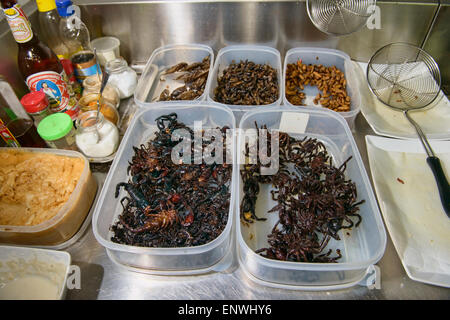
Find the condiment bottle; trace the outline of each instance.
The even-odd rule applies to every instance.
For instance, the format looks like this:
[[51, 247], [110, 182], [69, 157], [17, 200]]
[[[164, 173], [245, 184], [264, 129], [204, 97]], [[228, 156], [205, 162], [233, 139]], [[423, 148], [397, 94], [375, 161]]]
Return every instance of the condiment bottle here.
[[[104, 100], [109, 102], [117, 108], [119, 107], [120, 103], [120, 95], [118, 89], [113, 85], [108, 83], [103, 90], [102, 97]], [[91, 76], [86, 78], [83, 82], [83, 97], [90, 94], [98, 94], [100, 91], [101, 83], [97, 76]]]
[[38, 135], [31, 119], [24, 109], [8, 82], [0, 76], [0, 138], [8, 147], [34, 147], [43, 148], [48, 146], [46, 144]]
[[47, 95], [52, 109], [57, 112], [66, 112], [73, 120], [78, 116], [77, 102], [72, 91], [68, 87], [67, 77], [63, 67], [55, 53], [49, 47], [39, 40], [37, 36], [33, 31], [29, 21], [19, 4], [14, 0], [1, 0], [2, 7], [14, 37], [18, 45], [18, 62], [19, 70], [27, 85], [30, 91], [42, 91]]
[[94, 158], [100, 158], [109, 156], [116, 151], [119, 143], [119, 135], [118, 128], [112, 123], [103, 117], [102, 113], [99, 113], [97, 119], [97, 111], [89, 111], [80, 115], [77, 121], [77, 126], [76, 143], [80, 151], [84, 153], [86, 156]]
[[5, 142], [7, 146], [12, 147], [22, 147], [45, 148], [47, 147], [47, 145], [36, 132], [36, 128], [33, 124], [33, 120], [16, 117], [12, 111], [0, 106], [0, 133], [1, 139]]
[[89, 31], [86, 26], [76, 14], [71, 0], [56, 0], [56, 4], [58, 12], [61, 17], [60, 26], [59, 28], [61, 37], [68, 48], [70, 52], [70, 58], [73, 65], [78, 82], [82, 83], [86, 77], [100, 73], [101, 75], [101, 70], [97, 62], [93, 51], [90, 44], [90, 38]]
[[49, 106], [48, 100], [45, 95], [42, 91], [35, 91], [24, 95], [20, 101], [27, 113], [33, 118], [35, 126], [37, 127], [41, 120], [51, 114]]
[[56, 113], [48, 116], [41, 121], [38, 126], [37, 131], [41, 138], [45, 140], [50, 147], [58, 149], [78, 150], [76, 146], [75, 139], [75, 135], [76, 131], [74, 127], [71, 118], [67, 114], [61, 113]]
[[127, 98], [133, 95], [137, 85], [137, 74], [133, 69], [129, 67], [126, 61], [122, 57], [106, 62], [105, 71], [110, 75], [109, 78], [108, 83], [114, 85], [119, 91], [121, 99]]
[[69, 59], [69, 50], [65, 44], [60, 36], [59, 29], [60, 21], [60, 17], [57, 11], [56, 7], [55, 0], [36, 0], [38, 11], [38, 16], [40, 27], [40, 35], [42, 36], [43, 40], [53, 51], [57, 55], [60, 60]]

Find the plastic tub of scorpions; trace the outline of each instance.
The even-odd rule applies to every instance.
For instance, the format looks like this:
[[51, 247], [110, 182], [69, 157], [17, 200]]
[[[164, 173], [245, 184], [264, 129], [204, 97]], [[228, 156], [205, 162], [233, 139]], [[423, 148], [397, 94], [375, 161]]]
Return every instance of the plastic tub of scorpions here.
[[[369, 277], [374, 264], [383, 256], [386, 243], [386, 235], [374, 194], [358, 150], [347, 123], [341, 116], [324, 110], [300, 110], [294, 107], [273, 107], [266, 109], [258, 109], [245, 114], [240, 123], [240, 132], [237, 144], [238, 155], [247, 161], [241, 165], [236, 198], [236, 225], [238, 256], [241, 267], [250, 279], [267, 286], [298, 290], [328, 290], [344, 288], [363, 283]], [[270, 163], [266, 158], [264, 168], [252, 154], [252, 138], [263, 134], [268, 144], [267, 150], [276, 150], [274, 143], [278, 142], [279, 157], [269, 155]], [[256, 126], [268, 130], [270, 137], [265, 131], [255, 130]]]
[[148, 107], [152, 106], [156, 103], [176, 103], [197, 102], [206, 100], [206, 94], [205, 90], [208, 78], [213, 69], [214, 55], [212, 48], [208, 46], [199, 44], [177, 44], [159, 47], [152, 53], [140, 78], [135, 92], [134, 97], [136, 104], [141, 107]]
[[[236, 167], [231, 163], [235, 153], [234, 139], [226, 138], [228, 129], [235, 129], [235, 120], [231, 110], [218, 106], [202, 104], [194, 105], [175, 105], [157, 104], [153, 108], [141, 110], [134, 118], [121, 143], [106, 179], [93, 215], [93, 231], [96, 238], [106, 249], [111, 260], [129, 270], [143, 273], [175, 275], [194, 274], [225, 270], [231, 263], [231, 233], [233, 221]], [[223, 138], [223, 155], [215, 148], [207, 149], [211, 141], [218, 141]], [[201, 134], [211, 129], [214, 140]], [[200, 133], [200, 140], [194, 140], [194, 133]], [[223, 157], [211, 158], [211, 154]]]

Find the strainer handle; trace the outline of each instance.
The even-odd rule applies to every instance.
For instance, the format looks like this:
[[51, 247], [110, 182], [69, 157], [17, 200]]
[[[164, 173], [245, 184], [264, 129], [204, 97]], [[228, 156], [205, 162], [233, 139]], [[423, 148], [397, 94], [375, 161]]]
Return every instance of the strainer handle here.
[[427, 158], [427, 162], [431, 169], [435, 177], [439, 192], [442, 204], [445, 212], [450, 219], [450, 186], [447, 180], [440, 162], [439, 158], [433, 156]]

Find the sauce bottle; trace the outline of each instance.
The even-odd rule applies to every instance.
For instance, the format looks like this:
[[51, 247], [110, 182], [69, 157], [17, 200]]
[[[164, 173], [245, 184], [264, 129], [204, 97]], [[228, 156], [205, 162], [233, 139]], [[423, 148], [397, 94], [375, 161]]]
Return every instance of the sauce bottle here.
[[79, 83], [82, 83], [84, 79], [97, 73], [101, 74], [101, 70], [97, 63], [95, 56], [90, 44], [90, 35], [87, 27], [75, 13], [75, 7], [71, 0], [55, 0], [58, 12], [61, 17], [60, 26], [60, 34], [62, 39], [69, 49], [70, 53], [70, 58], [74, 68], [76, 77]]
[[1, 0], [1, 5], [5, 14], [8, 23], [15, 39], [18, 44], [18, 62], [19, 70], [27, 85], [30, 91], [43, 91], [47, 96], [53, 112], [66, 112], [74, 121], [79, 113], [78, 104], [68, 83], [67, 77], [62, 65], [54, 52], [45, 44], [40, 40], [34, 32], [28, 19], [19, 4], [14, 0]]

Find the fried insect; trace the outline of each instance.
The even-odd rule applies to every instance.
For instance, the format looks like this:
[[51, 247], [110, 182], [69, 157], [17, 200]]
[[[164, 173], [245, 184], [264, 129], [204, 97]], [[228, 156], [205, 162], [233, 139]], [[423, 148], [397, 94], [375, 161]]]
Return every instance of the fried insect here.
[[[194, 100], [203, 94], [206, 86], [206, 81], [209, 74], [210, 64], [210, 57], [209, 55], [200, 62], [197, 62], [190, 64], [183, 62], [171, 67], [161, 75], [172, 74], [176, 72], [182, 72], [181, 75], [176, 76], [175, 80], [183, 81], [184, 85], [177, 88], [170, 92], [167, 88], [162, 91], [159, 97], [159, 101], [188, 100]], [[161, 81], [165, 81], [165, 79], [161, 79]]]
[[232, 63], [224, 70], [222, 75], [218, 77], [217, 81], [218, 85], [214, 91], [214, 97], [215, 101], [226, 104], [235, 105], [265, 105], [273, 103], [279, 98], [279, 90], [277, 70], [266, 64], [257, 64], [249, 60], [241, 61], [238, 63]]
[[289, 102], [294, 105], [305, 105], [304, 100], [307, 97], [303, 91], [305, 86], [309, 85], [318, 87], [319, 92], [312, 102], [316, 105], [320, 103], [324, 107], [339, 112], [346, 112], [350, 111], [351, 99], [347, 92], [347, 82], [345, 78], [345, 74], [335, 66], [327, 67], [320, 65], [306, 65], [300, 59], [296, 63], [287, 64], [285, 84], [286, 88], [286, 97]]
[[[339, 230], [358, 227], [361, 222], [361, 217], [358, 213], [359, 207], [364, 201], [357, 201], [357, 192], [355, 183], [345, 178], [345, 171], [350, 158], [337, 168], [332, 163], [332, 158], [328, 153], [323, 143], [313, 138], [306, 137], [300, 140], [294, 138], [285, 133], [279, 132], [279, 161], [280, 167], [277, 174], [269, 176], [260, 175], [260, 164], [245, 165], [241, 173], [244, 186], [244, 194], [241, 204], [241, 221], [245, 224], [253, 223], [258, 220], [265, 220], [255, 215], [255, 209], [260, 183], [270, 183], [274, 188], [271, 192], [272, 200], [278, 203], [268, 213], [278, 213], [279, 219], [268, 236], [269, 247], [259, 249], [255, 252], [268, 258], [286, 261], [307, 262], [337, 262], [342, 255], [339, 249], [335, 250], [335, 256], [332, 249], [324, 252], [331, 239], [340, 240]], [[250, 148], [247, 146], [246, 157]]]
[[[129, 181], [117, 184], [115, 196], [119, 197], [121, 190], [125, 189], [126, 195], [120, 200], [122, 211], [117, 220], [111, 227], [113, 242], [130, 245], [149, 247], [180, 247], [201, 245], [209, 242], [219, 236], [227, 224], [230, 200], [231, 167], [226, 164], [206, 164], [203, 158], [201, 164], [181, 164], [172, 162], [172, 150], [180, 141], [172, 141], [172, 133], [178, 129], [185, 129], [191, 133], [191, 142], [195, 136], [193, 130], [178, 121], [176, 112], [158, 117], [155, 121], [158, 129], [155, 133], [155, 137], [146, 144], [133, 147], [134, 153], [128, 167]], [[191, 163], [194, 163], [194, 150], [191, 146]], [[224, 138], [227, 126], [221, 129]], [[226, 156], [227, 148], [224, 148], [224, 160]], [[202, 148], [207, 147], [204, 141]]]

